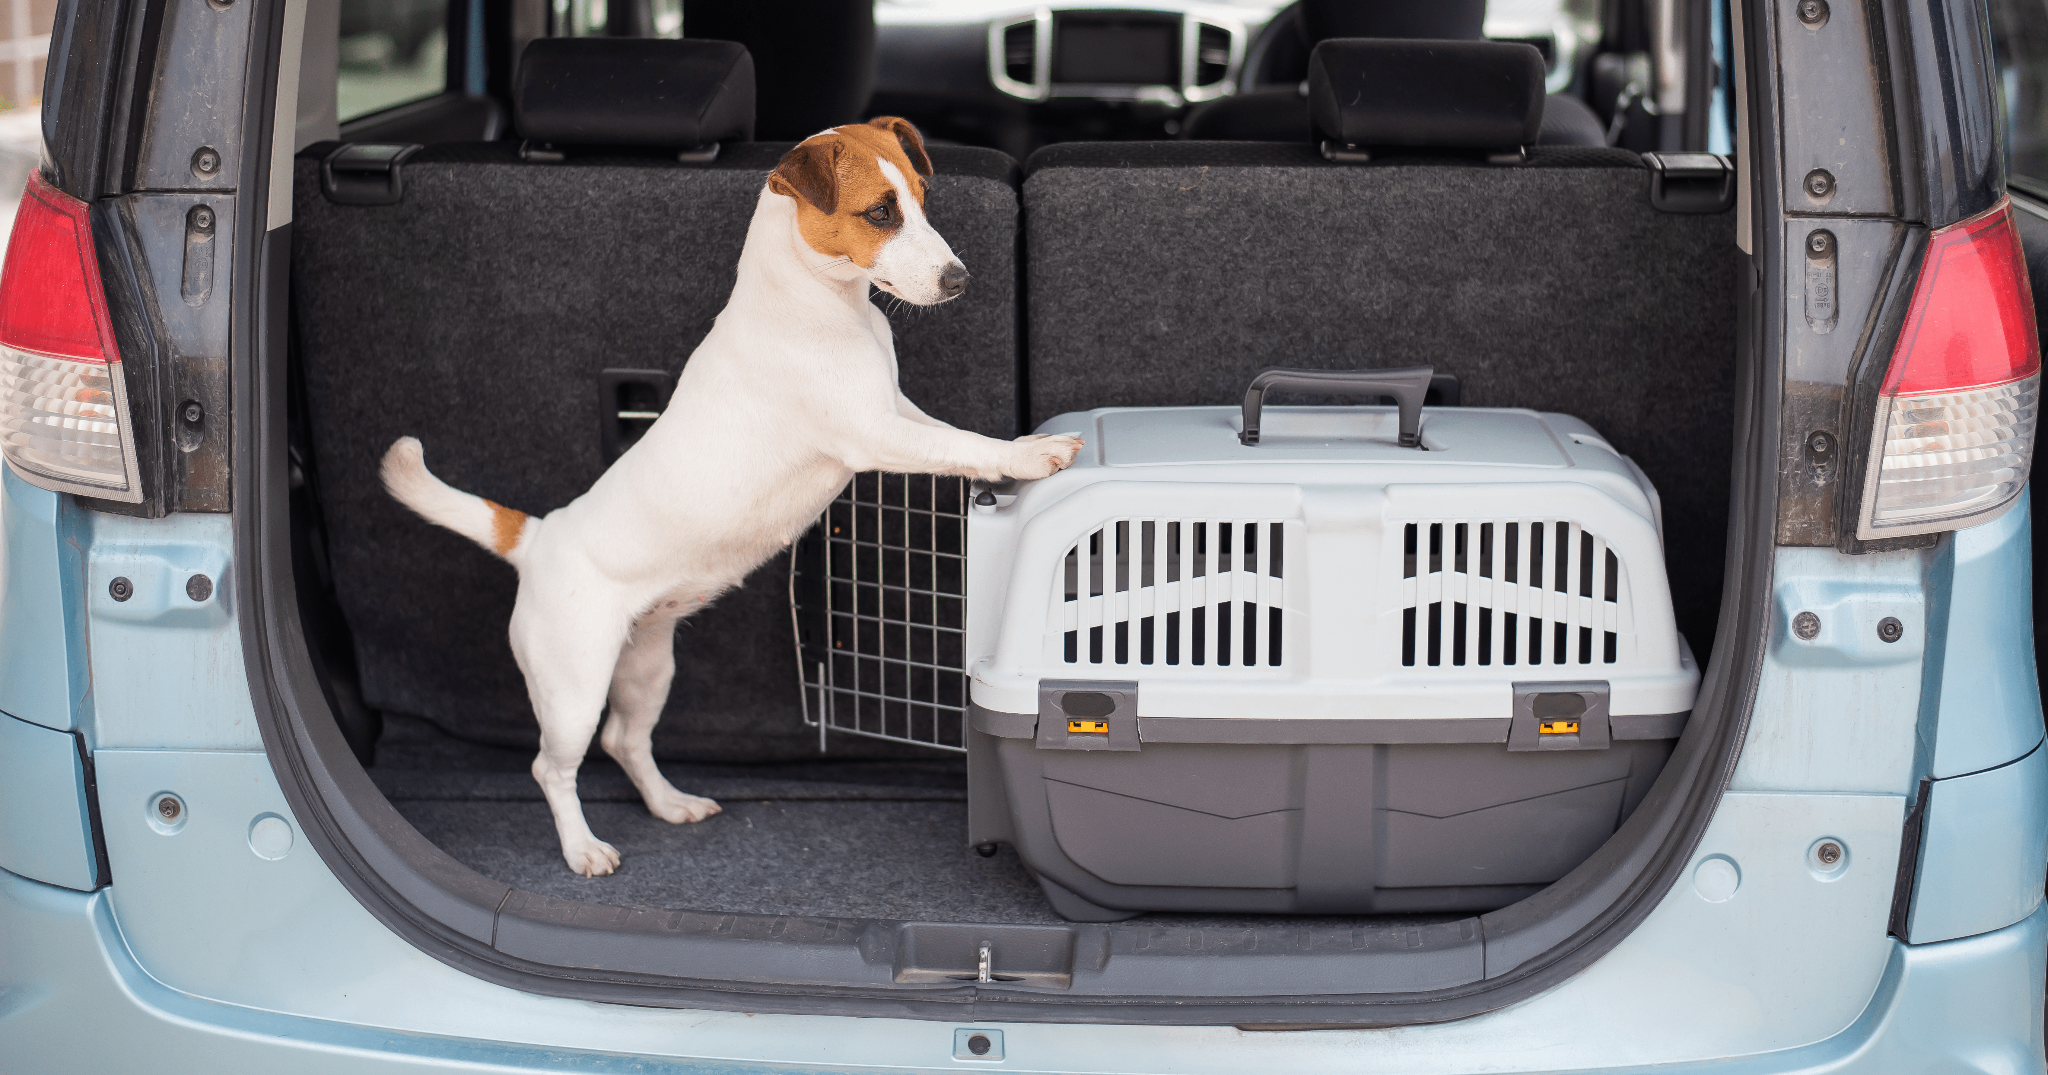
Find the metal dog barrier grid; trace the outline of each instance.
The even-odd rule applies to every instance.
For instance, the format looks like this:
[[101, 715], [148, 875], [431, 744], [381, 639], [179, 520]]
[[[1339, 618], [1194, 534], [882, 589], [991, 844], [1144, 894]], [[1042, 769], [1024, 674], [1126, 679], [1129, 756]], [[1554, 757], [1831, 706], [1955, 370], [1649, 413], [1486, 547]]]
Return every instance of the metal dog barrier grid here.
[[827, 750], [827, 734], [834, 731], [958, 752], [963, 751], [967, 690], [964, 670], [965, 554], [968, 483], [964, 478], [866, 473], [857, 476], [791, 551], [790, 600], [799, 661], [804, 723], [818, 728], [820, 752]]

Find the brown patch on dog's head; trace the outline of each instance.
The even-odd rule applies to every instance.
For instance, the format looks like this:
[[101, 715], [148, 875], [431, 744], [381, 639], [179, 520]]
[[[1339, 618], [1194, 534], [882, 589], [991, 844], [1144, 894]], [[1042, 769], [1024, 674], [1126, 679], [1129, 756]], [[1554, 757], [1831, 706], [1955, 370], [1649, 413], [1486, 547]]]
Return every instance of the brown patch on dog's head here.
[[850, 124], [829, 130], [804, 141], [785, 155], [768, 178], [769, 190], [797, 201], [798, 230], [811, 249], [829, 257], [846, 257], [863, 268], [873, 267], [883, 245], [901, 229], [905, 214], [897, 188], [878, 164], [888, 160], [903, 177], [921, 212], [932, 168], [919, 133], [909, 121], [896, 117], [879, 117], [865, 124]]

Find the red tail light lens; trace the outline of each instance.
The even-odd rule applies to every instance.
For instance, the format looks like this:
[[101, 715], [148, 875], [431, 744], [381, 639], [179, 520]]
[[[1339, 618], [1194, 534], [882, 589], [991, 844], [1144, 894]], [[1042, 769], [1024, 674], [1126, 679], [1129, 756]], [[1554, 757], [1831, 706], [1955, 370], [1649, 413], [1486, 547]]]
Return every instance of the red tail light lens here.
[[0, 453], [30, 482], [49, 488], [126, 501], [140, 498], [122, 374], [92, 240], [87, 207], [32, 173], [18, 210], [0, 277]]
[[1859, 536], [1868, 539], [1961, 528], [1979, 522], [2012, 502], [2028, 478], [2039, 407], [2040, 349], [2026, 268], [2009, 201], [2003, 200], [1990, 211], [1933, 233], [1881, 394]]

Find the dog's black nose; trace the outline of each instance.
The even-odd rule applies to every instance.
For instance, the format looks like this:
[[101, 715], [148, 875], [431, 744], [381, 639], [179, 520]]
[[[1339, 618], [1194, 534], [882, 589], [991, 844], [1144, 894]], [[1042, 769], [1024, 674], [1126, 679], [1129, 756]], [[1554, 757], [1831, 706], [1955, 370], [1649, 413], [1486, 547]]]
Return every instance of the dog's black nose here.
[[965, 288], [970, 275], [961, 263], [955, 262], [946, 266], [941, 272], [939, 278], [939, 287], [942, 294], [948, 298], [957, 297]]

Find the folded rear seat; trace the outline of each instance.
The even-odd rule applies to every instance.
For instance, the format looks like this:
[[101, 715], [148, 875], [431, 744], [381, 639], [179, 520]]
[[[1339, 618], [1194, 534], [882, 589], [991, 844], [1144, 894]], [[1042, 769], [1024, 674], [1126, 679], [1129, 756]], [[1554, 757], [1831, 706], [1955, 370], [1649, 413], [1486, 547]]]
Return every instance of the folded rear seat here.
[[1322, 143], [1228, 142], [1070, 143], [1045, 147], [1026, 162], [1028, 422], [1106, 406], [1234, 404], [1261, 367], [1386, 368], [1427, 364], [1460, 378], [1463, 404], [1568, 412], [1590, 423], [1646, 471], [1663, 498], [1667, 560], [1681, 629], [1704, 661], [1716, 617], [1728, 495], [1736, 312], [1732, 176], [1724, 161], [1698, 153], [1653, 159], [1620, 149], [1534, 146], [1542, 91], [1518, 96], [1500, 80], [1537, 59], [1526, 45], [1353, 39], [1321, 42], [1311, 65], [1311, 107]]
[[[463, 737], [514, 745], [537, 743], [537, 729], [505, 635], [516, 585], [514, 571], [464, 539], [416, 518], [382, 491], [376, 464], [396, 436], [419, 435], [434, 471], [456, 487], [538, 514], [579, 496], [605, 469], [602, 429], [617, 421], [618, 397], [599, 398], [602, 370], [679, 371], [725, 303], [758, 191], [788, 144], [751, 144], [753, 73], [743, 48], [726, 42], [583, 39], [536, 42], [534, 48], [580, 50], [551, 66], [524, 63], [516, 121], [529, 142], [388, 147], [311, 146], [297, 161], [293, 261], [296, 354], [312, 448], [307, 468], [325, 524], [334, 593], [352, 634], [365, 703], [376, 709], [422, 716]], [[929, 217], [975, 276], [961, 300], [895, 320], [902, 386], [931, 415], [997, 437], [1016, 435], [1015, 162], [993, 150], [934, 147]], [[679, 630], [677, 681], [655, 745], [662, 757], [746, 761], [816, 753], [816, 733], [803, 729], [784, 562], [779, 558]], [[890, 752], [896, 748], [862, 741], [839, 744], [840, 753]], [[604, 77], [574, 77], [594, 63]]]

